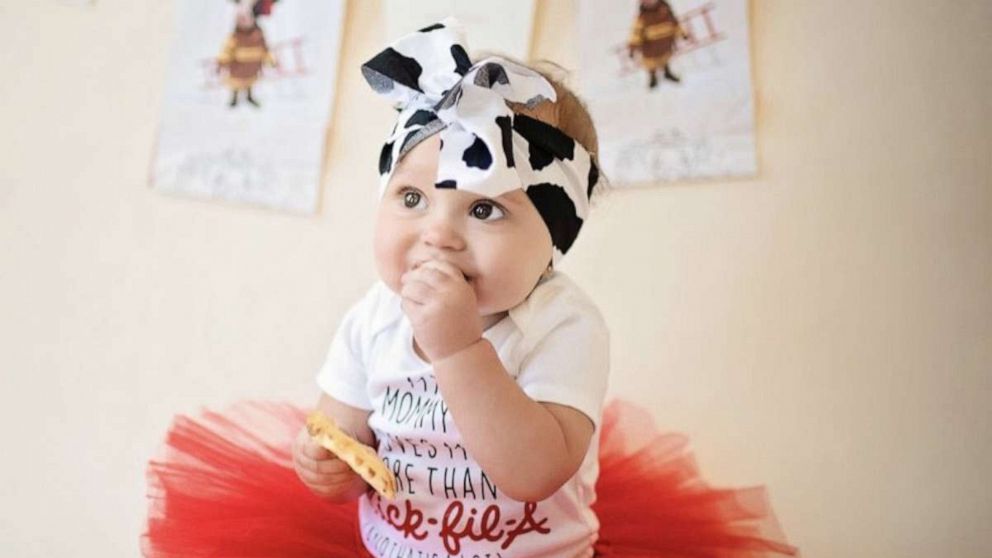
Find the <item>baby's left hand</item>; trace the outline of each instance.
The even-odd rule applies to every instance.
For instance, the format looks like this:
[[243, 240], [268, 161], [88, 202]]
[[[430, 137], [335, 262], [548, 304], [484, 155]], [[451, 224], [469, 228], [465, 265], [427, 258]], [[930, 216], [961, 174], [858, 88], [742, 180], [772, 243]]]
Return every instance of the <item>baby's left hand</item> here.
[[482, 320], [479, 314], [475, 292], [458, 269], [447, 262], [431, 260], [404, 274], [401, 278], [401, 307], [411, 322], [417, 343], [432, 363], [455, 353], [479, 340], [482, 336]]

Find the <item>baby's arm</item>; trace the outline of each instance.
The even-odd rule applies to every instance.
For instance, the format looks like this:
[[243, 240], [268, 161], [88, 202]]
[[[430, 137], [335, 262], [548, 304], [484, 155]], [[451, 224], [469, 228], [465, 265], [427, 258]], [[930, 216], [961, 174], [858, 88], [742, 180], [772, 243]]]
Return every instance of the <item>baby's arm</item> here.
[[552, 495], [577, 472], [589, 447], [594, 430], [593, 422], [581, 412], [568, 406], [536, 402], [528, 396], [505, 370], [496, 351], [488, 341], [483, 339], [447, 358], [434, 362], [434, 370], [438, 383], [467, 449], [500, 489], [509, 497], [519, 501], [540, 501]]
[[[433, 365], [436, 379], [466, 448], [505, 495], [519, 501], [540, 501], [552, 495], [577, 472], [589, 447], [595, 429], [592, 418], [568, 406], [540, 403], [530, 397], [504, 367], [495, 349], [482, 335], [482, 322], [475, 293], [459, 270], [446, 261], [432, 260], [405, 273], [402, 278], [401, 307], [411, 321], [415, 340]], [[574, 344], [604, 338], [594, 321], [562, 322], [561, 329], [555, 331], [554, 339], [566, 342], [565, 350], [575, 353]], [[552, 352], [544, 361], [531, 359], [530, 367], [575, 366], [574, 359], [554, 358]], [[602, 359], [604, 352], [585, 366], [609, 366]], [[583, 374], [580, 370], [553, 370], [566, 378], [570, 373]], [[594, 405], [587, 400], [584, 409]]]
[[[315, 442], [304, 426], [298, 435], [293, 447], [294, 468], [301, 481], [316, 494], [336, 503], [343, 503], [357, 499], [369, 489], [368, 484], [343, 461]], [[342, 430], [364, 444], [375, 447], [374, 435], [368, 425], [369, 411], [356, 408], [336, 400], [326, 394], [322, 394], [315, 408], [333, 419]]]

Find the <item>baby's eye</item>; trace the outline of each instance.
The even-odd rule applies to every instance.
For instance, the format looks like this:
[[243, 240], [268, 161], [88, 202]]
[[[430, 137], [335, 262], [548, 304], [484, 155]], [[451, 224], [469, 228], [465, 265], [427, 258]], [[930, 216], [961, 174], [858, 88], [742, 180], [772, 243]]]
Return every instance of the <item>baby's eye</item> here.
[[[471, 208], [471, 212], [472, 216], [481, 220], [496, 220], [502, 218], [504, 214], [503, 210], [494, 204], [489, 202], [479, 202]], [[493, 219], [489, 218], [495, 215]]]
[[411, 209], [418, 207], [423, 200], [423, 197], [421, 193], [412, 189], [407, 189], [401, 192], [404, 206]]

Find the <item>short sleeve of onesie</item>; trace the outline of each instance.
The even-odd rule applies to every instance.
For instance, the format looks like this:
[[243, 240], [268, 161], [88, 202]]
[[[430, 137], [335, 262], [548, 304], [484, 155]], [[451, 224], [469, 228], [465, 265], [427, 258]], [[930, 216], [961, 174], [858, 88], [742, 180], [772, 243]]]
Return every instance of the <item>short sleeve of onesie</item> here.
[[555, 403], [572, 407], [582, 412], [598, 427], [608, 383], [609, 359], [609, 331], [596, 306], [575, 286], [560, 280], [551, 282], [533, 294], [527, 308], [518, 308], [516, 317], [522, 323], [527, 347], [520, 364], [517, 382], [525, 393], [535, 401]]
[[372, 406], [366, 387], [367, 381], [366, 355], [370, 355], [370, 346], [379, 295], [380, 286], [376, 285], [348, 310], [334, 336], [324, 362], [317, 375], [317, 383], [326, 394], [344, 403], [360, 409], [371, 410]]

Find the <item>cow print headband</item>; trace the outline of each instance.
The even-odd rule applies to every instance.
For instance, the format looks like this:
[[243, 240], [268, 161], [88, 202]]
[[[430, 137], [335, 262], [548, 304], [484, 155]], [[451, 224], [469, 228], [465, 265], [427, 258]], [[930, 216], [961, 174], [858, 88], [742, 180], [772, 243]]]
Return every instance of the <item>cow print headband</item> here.
[[399, 112], [396, 126], [382, 149], [379, 163], [381, 196], [398, 161], [418, 143], [436, 133], [441, 140], [436, 188], [460, 189], [491, 198], [522, 187], [548, 227], [553, 244], [555, 263], [570, 249], [589, 211], [589, 200], [600, 174], [589, 153], [577, 142], [557, 128], [509, 109], [507, 101], [533, 108], [540, 102], [556, 100], [555, 89], [540, 73], [500, 57], [491, 57], [472, 65], [466, 51], [459, 24], [451, 18], [403, 37], [362, 65], [362, 74], [374, 90], [392, 101]]

